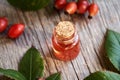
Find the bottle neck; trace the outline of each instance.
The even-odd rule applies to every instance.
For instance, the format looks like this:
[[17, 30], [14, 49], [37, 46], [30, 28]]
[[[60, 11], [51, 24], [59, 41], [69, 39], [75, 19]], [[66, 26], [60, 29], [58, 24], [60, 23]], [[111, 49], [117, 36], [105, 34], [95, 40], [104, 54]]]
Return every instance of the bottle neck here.
[[65, 45], [69, 45], [75, 42], [75, 41], [78, 37], [77, 33], [74, 33], [71, 37], [63, 40], [60, 39], [55, 36], [56, 40], [59, 44]]

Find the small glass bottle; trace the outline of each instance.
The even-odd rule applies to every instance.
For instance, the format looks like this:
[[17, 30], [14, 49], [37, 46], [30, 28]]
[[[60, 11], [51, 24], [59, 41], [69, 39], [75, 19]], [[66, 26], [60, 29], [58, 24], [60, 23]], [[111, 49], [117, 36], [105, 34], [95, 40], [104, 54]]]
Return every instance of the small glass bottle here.
[[71, 22], [67, 21], [62, 21], [58, 23], [58, 24], [54, 29], [52, 38], [52, 42], [54, 54], [56, 58], [63, 61], [67, 61], [72, 60], [77, 57], [80, 51], [80, 42], [79, 37], [76, 31], [75, 27]]

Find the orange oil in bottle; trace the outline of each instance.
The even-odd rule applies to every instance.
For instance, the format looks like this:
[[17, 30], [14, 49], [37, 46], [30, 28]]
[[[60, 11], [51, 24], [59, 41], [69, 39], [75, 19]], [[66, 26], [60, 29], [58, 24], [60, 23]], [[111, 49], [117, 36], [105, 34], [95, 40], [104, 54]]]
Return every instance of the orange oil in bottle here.
[[[56, 58], [63, 61], [67, 61], [72, 60], [77, 57], [80, 51], [80, 42], [79, 37], [76, 31], [75, 32], [75, 27], [74, 26], [71, 22], [65, 21], [61, 22], [60, 22], [54, 30], [52, 38], [52, 42], [54, 54]], [[58, 31], [55, 30], [60, 30]], [[62, 28], [59, 28], [60, 27]], [[65, 27], [67, 28], [64, 28]], [[58, 28], [60, 29], [57, 29]], [[62, 29], [64, 30], [61, 30]]]

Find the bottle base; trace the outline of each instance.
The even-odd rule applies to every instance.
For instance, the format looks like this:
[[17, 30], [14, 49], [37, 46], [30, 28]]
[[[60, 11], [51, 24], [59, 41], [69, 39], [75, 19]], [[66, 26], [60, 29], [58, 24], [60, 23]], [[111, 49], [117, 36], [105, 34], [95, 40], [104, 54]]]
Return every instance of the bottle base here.
[[78, 55], [80, 51], [80, 43], [78, 42], [73, 48], [66, 50], [60, 51], [56, 49], [53, 47], [54, 55], [56, 58], [57, 59], [63, 61], [70, 61], [75, 59]]

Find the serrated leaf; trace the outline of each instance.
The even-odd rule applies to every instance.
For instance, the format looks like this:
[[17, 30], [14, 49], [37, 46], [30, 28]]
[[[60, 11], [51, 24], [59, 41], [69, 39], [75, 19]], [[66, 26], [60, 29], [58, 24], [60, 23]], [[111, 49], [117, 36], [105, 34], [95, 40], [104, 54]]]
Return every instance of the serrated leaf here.
[[107, 55], [109, 59], [116, 69], [120, 71], [120, 33], [114, 32], [116, 31], [108, 30], [107, 37], [105, 43], [105, 47], [107, 54]]
[[57, 72], [59, 73], [56, 73], [51, 75], [47, 78], [45, 79], [48, 80], [61, 80], [61, 73]]
[[116, 73], [108, 71], [100, 71], [93, 73], [84, 79], [85, 80], [120, 80], [120, 75]]
[[0, 75], [3, 75], [12, 79], [17, 80], [27, 80], [22, 74], [17, 71], [9, 69], [4, 69], [0, 68]]
[[19, 72], [23, 74], [27, 79], [28, 80], [34, 80], [39, 77], [42, 77], [43, 75], [44, 70], [44, 66], [43, 59], [41, 57], [39, 51], [35, 48], [33, 47], [31, 48], [26, 52], [24, 56], [20, 62], [19, 67]]

